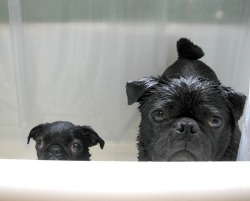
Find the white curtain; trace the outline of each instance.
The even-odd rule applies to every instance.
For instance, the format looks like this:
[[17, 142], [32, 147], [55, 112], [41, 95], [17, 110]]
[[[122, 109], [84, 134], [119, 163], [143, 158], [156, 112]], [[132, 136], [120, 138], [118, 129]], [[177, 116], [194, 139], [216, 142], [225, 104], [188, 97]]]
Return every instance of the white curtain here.
[[[0, 5], [0, 133], [0, 158], [35, 158], [34, 144], [26, 145], [26, 139], [30, 129], [41, 123], [62, 120], [66, 120], [79, 125], [90, 125], [106, 142], [106, 146], [103, 151], [98, 149], [94, 150], [93, 158], [99, 160], [136, 160], [136, 139], [140, 117], [136, 104], [128, 107], [125, 89], [126, 81], [137, 79], [144, 76], [154, 76], [161, 75], [166, 68], [176, 60], [176, 41], [181, 37], [187, 37], [203, 48], [205, 55], [202, 60], [215, 70], [222, 83], [248, 95], [250, 68], [250, 0], [222, 0], [218, 1], [202, 0], [177, 0], [173, 1], [161, 0], [63, 0], [1, 0]], [[246, 118], [242, 117], [241, 126]]]

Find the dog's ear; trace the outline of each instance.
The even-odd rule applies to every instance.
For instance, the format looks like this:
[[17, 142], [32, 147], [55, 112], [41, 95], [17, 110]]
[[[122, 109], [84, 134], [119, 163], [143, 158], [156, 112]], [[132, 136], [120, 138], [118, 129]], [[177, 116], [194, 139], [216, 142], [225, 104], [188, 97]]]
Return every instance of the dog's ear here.
[[145, 91], [158, 83], [158, 79], [153, 77], [145, 77], [135, 81], [128, 81], [126, 85], [126, 90], [128, 101], [128, 105], [130, 105], [138, 101], [141, 96], [145, 93]]
[[85, 139], [88, 143], [89, 148], [90, 147], [96, 145], [98, 142], [99, 144], [101, 149], [103, 149], [105, 143], [103, 139], [99, 137], [97, 133], [89, 126], [82, 126], [80, 127], [81, 135], [83, 135], [84, 139], [85, 142]]
[[235, 91], [231, 88], [229, 87], [222, 86], [222, 89], [226, 97], [230, 102], [232, 109], [235, 120], [236, 121], [238, 121], [242, 115], [243, 114], [246, 98], [247, 97], [243, 94]]
[[32, 128], [27, 139], [27, 144], [29, 144], [31, 138], [35, 140], [36, 140], [36, 139], [39, 133], [40, 134], [44, 129], [45, 125], [43, 124], [41, 124], [37, 126], [33, 128]]

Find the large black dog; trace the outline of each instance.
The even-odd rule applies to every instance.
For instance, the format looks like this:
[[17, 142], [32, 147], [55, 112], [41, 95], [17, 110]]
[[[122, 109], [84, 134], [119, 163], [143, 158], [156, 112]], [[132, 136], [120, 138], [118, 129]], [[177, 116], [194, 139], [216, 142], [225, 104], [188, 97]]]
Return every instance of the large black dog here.
[[99, 143], [101, 148], [103, 148], [105, 143], [91, 127], [87, 126], [77, 126], [69, 122], [65, 121], [57, 121], [57, 122], [41, 124], [33, 128], [30, 132], [28, 138], [28, 144], [31, 138], [36, 141], [35, 149], [36, 147], [37, 155], [38, 159], [43, 160], [82, 160], [89, 161], [91, 155], [89, 152], [89, 147], [93, 146]]
[[238, 125], [238, 121], [242, 115], [245, 103], [246, 96], [233, 90], [232, 88], [224, 86], [221, 84], [213, 70], [204, 63], [198, 60], [204, 55], [202, 49], [187, 39], [181, 38], [177, 43], [178, 59], [175, 63], [168, 67], [161, 77], [147, 77], [134, 81], [128, 81], [126, 87], [128, 99], [128, 104], [133, 104], [135, 101], [140, 103], [139, 109], [141, 113], [141, 121], [139, 134], [137, 138], [138, 142], [137, 146], [139, 151], [138, 158], [141, 161], [217, 161], [236, 160], [241, 134]]

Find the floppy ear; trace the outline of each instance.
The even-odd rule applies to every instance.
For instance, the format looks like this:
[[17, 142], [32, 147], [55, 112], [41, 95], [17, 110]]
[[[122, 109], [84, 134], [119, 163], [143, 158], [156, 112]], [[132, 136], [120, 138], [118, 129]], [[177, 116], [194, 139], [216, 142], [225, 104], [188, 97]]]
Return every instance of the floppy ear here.
[[81, 126], [80, 129], [81, 129], [81, 133], [86, 139], [88, 143], [89, 148], [90, 147], [96, 145], [98, 142], [99, 144], [101, 149], [103, 149], [105, 143], [103, 139], [101, 139], [95, 131], [89, 126]]
[[232, 107], [233, 114], [236, 122], [237, 121], [238, 121], [242, 115], [243, 114], [246, 98], [247, 97], [243, 94], [235, 91], [231, 88], [229, 87], [222, 86], [222, 90], [224, 91], [225, 95], [230, 102]]
[[31, 137], [32, 139], [36, 140], [37, 135], [43, 131], [44, 129], [44, 124], [41, 124], [37, 126], [32, 129], [31, 130], [27, 139], [27, 144], [29, 144], [30, 140]]
[[126, 90], [128, 101], [128, 105], [130, 105], [138, 101], [140, 97], [144, 94], [145, 91], [158, 83], [158, 82], [157, 78], [151, 77], [145, 77], [135, 81], [128, 81], [126, 85]]

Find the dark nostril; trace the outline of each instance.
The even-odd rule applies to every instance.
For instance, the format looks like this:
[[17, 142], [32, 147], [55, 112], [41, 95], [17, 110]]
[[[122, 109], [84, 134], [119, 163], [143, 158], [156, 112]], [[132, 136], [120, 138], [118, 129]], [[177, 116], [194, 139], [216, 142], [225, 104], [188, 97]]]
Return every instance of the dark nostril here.
[[184, 132], [184, 126], [182, 124], [178, 124], [177, 128], [176, 129], [177, 131], [181, 133]]
[[190, 133], [194, 134], [198, 132], [198, 127], [194, 125], [192, 125], [190, 129]]

